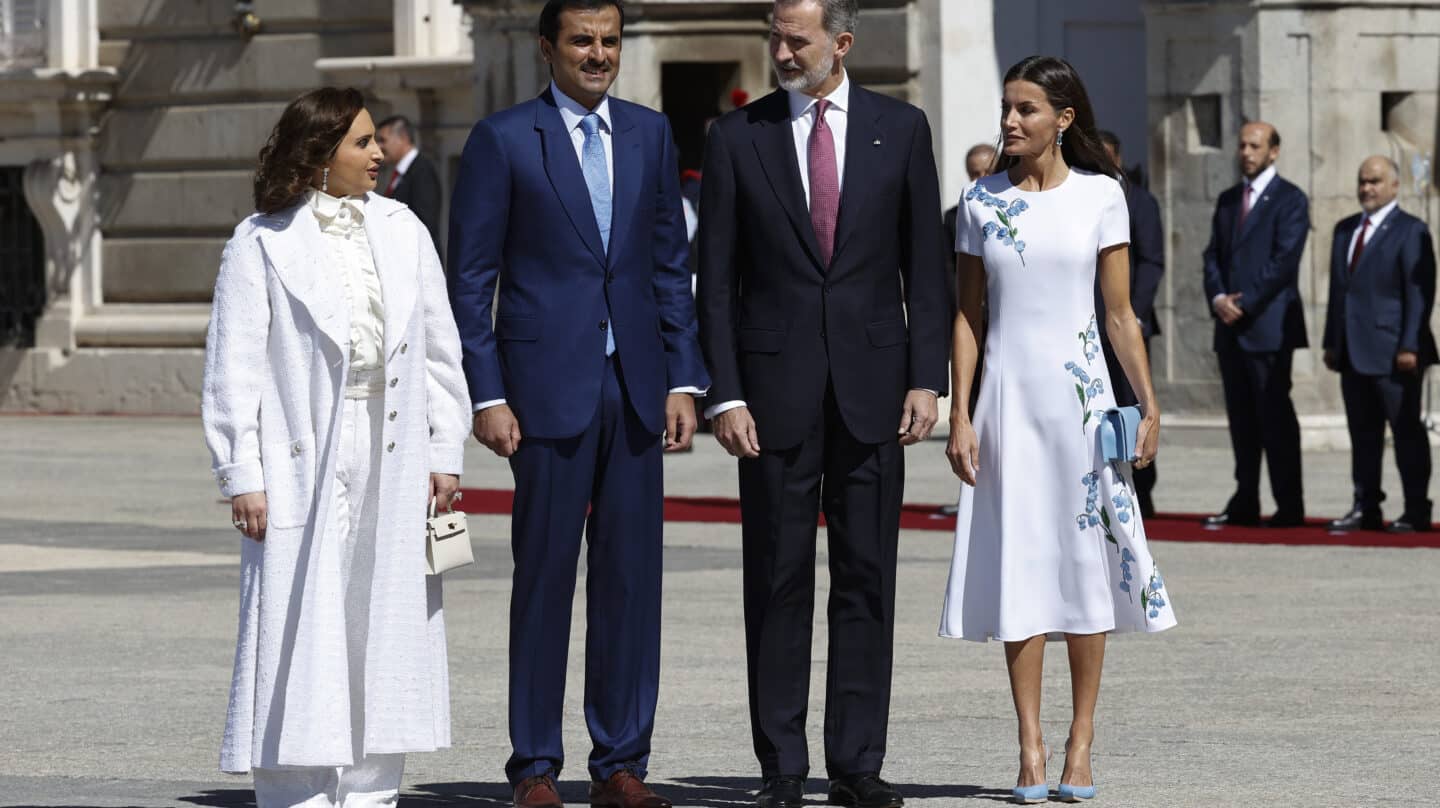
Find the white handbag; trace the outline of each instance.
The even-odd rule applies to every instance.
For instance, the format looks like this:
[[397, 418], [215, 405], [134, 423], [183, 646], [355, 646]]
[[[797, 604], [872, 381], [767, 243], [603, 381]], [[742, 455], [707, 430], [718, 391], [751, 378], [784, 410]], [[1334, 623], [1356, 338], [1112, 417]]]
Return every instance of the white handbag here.
[[[452, 569], [473, 563], [466, 513], [453, 511], [453, 500], [450, 511], [437, 514], [436, 499], [432, 496], [426, 527], [427, 540], [426, 545], [427, 574], [437, 575]], [[458, 491], [454, 499], [459, 499]]]

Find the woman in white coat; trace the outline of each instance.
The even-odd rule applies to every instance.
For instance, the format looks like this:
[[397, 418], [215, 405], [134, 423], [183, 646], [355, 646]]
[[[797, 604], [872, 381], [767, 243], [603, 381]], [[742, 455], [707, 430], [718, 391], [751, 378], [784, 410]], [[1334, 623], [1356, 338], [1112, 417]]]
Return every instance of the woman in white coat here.
[[220, 765], [225, 772], [253, 772], [259, 807], [395, 805], [405, 754], [449, 745], [449, 698], [440, 579], [426, 576], [424, 526], [429, 498], [445, 509], [457, 491], [470, 408], [460, 363], [460, 346], [439, 261], [426, 229], [408, 207], [373, 193], [382, 156], [360, 92], [327, 88], [308, 93], [287, 106], [262, 152], [255, 180], [256, 213], [238, 225], [223, 254], [208, 335], [202, 410], [204, 427], [221, 492], [232, 499], [233, 525], [243, 534], [239, 634]]

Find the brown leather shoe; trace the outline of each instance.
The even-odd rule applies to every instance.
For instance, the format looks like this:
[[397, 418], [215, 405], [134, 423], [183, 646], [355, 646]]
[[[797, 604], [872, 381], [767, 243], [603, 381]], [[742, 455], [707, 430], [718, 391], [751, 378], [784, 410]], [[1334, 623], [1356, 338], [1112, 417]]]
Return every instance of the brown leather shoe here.
[[621, 769], [613, 774], [604, 782], [591, 782], [589, 796], [592, 808], [671, 808], [671, 802], [655, 793], [637, 776], [629, 770]]
[[514, 792], [514, 808], [564, 808], [563, 802], [559, 797], [554, 778], [548, 774], [526, 778], [516, 785]]

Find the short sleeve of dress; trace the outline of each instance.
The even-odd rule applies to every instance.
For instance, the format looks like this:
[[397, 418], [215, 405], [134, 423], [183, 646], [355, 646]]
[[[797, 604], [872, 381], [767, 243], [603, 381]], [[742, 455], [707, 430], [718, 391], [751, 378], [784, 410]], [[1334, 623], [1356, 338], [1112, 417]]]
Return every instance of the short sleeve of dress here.
[[956, 241], [953, 249], [957, 253], [979, 256], [983, 255], [983, 238], [982, 225], [972, 209], [968, 197], [972, 186], [967, 186], [959, 202], [956, 220]]
[[1105, 177], [1103, 182], [1104, 196], [1101, 206], [1101, 213], [1097, 251], [1110, 247], [1130, 242], [1128, 207], [1123, 187], [1116, 181]]

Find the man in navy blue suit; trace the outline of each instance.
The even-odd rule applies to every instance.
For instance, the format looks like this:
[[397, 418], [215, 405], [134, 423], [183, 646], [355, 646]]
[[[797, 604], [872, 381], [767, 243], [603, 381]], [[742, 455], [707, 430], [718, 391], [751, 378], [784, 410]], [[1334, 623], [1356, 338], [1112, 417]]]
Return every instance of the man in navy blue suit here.
[[[659, 112], [607, 96], [620, 66], [624, 11], [621, 0], [549, 0], [541, 13], [539, 46], [553, 80], [539, 97], [488, 117], [475, 126], [464, 149], [450, 220], [450, 293], [462, 340], [464, 367], [475, 406], [474, 436], [510, 462], [516, 485], [512, 527], [514, 568], [510, 618], [509, 726], [513, 752], [506, 766], [517, 807], [560, 808], [555, 781], [563, 763], [561, 720], [571, 612], [582, 531], [588, 543], [585, 714], [593, 746], [589, 759], [591, 805], [621, 808], [663, 808], [670, 804], [645, 785], [659, 677], [662, 530], [662, 434], [666, 452], [689, 448], [696, 424], [693, 397], [709, 387], [698, 344], [675, 150], [669, 124]], [[492, 329], [492, 298], [499, 283], [498, 311]]]
[[[1130, 226], [1130, 292], [1132, 307], [1140, 323], [1147, 348], [1146, 355], [1148, 361], [1150, 339], [1162, 332], [1155, 309], [1155, 303], [1164, 271], [1164, 237], [1158, 201], [1146, 188], [1132, 180], [1124, 183]], [[1138, 398], [1131, 387], [1109, 340], [1104, 324], [1107, 319], [1103, 315], [1097, 318], [1101, 344], [1117, 405], [1127, 406], [1138, 404]], [[1148, 518], [1154, 516], [1153, 493], [1158, 477], [1155, 463], [1133, 469], [1133, 476], [1138, 503], [1142, 516]], [[1121, 143], [1117, 134], [1103, 129], [1098, 134], [1107, 153], [1118, 170], [1124, 171]], [[1097, 276], [1096, 293], [1096, 310], [1103, 313], [1105, 308]]]
[[1337, 223], [1331, 253], [1331, 279], [1323, 342], [1325, 364], [1340, 374], [1352, 448], [1352, 475], [1355, 499], [1350, 513], [1330, 523], [1331, 530], [1383, 529], [1381, 475], [1385, 426], [1389, 422], [1404, 495], [1404, 511], [1388, 530], [1401, 533], [1430, 530], [1432, 505], [1427, 495], [1432, 466], [1428, 436], [1421, 417], [1421, 384], [1424, 370], [1437, 361], [1436, 345], [1429, 323], [1435, 295], [1436, 258], [1426, 223], [1398, 208], [1399, 170], [1391, 159], [1373, 155], [1359, 168], [1357, 194], [1362, 211]]
[[1207, 526], [1260, 524], [1260, 463], [1264, 454], [1277, 509], [1267, 524], [1273, 528], [1303, 525], [1304, 512], [1299, 423], [1290, 395], [1293, 350], [1309, 346], [1298, 288], [1299, 265], [1309, 230], [1308, 199], [1300, 189], [1277, 175], [1274, 164], [1280, 153], [1280, 135], [1271, 124], [1251, 121], [1241, 128], [1237, 157], [1244, 181], [1220, 194], [1212, 222], [1212, 237], [1204, 252], [1204, 287], [1216, 322], [1213, 344], [1219, 360], [1235, 465], [1236, 489], [1223, 512], [1204, 519]]

